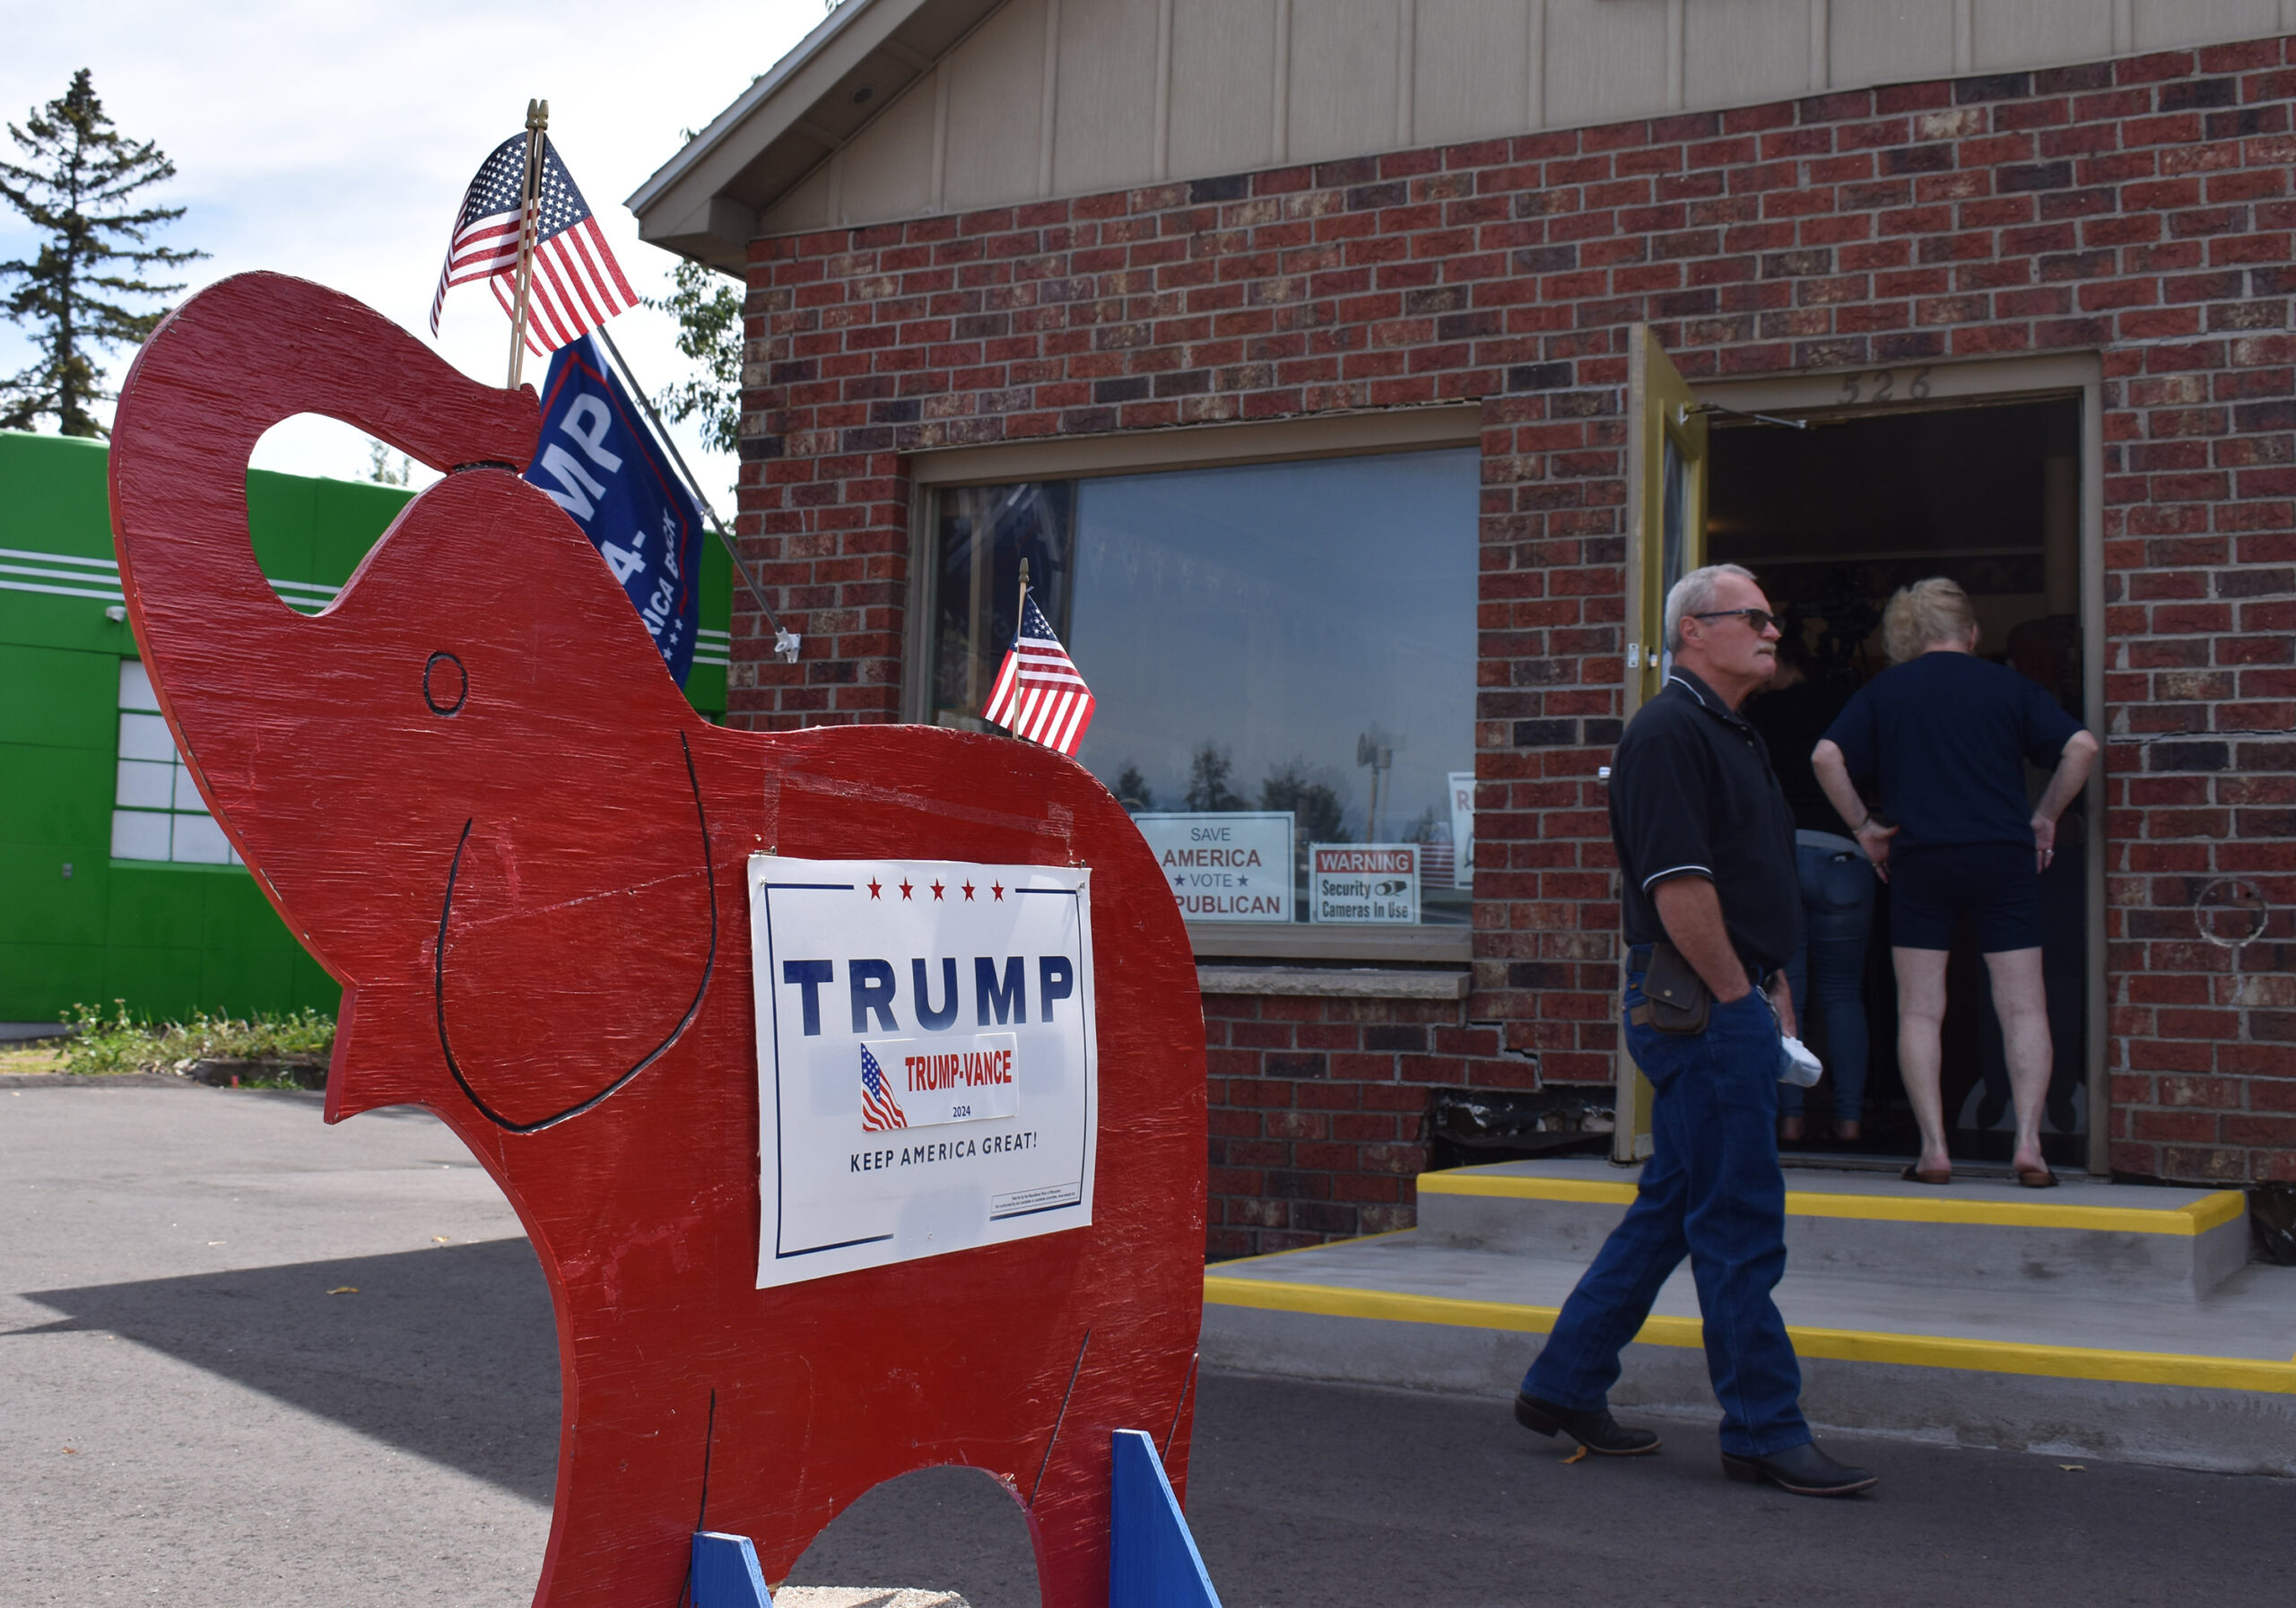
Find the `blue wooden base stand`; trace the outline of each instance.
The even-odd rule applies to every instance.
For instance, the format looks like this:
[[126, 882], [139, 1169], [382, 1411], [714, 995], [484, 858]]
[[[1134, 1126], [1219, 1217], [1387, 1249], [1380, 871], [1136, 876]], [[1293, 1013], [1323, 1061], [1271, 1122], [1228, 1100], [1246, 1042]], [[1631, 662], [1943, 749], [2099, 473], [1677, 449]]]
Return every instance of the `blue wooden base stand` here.
[[[1151, 1437], [1139, 1430], [1118, 1430], [1112, 1437], [1113, 1461], [1109, 1608], [1220, 1608], [1220, 1604]], [[771, 1608], [771, 1600], [751, 1541], [744, 1536], [702, 1531], [692, 1537], [691, 1608]]]
[[691, 1579], [691, 1608], [771, 1608], [771, 1599], [752, 1543], [746, 1536], [701, 1531], [693, 1536]]
[[1141, 1430], [1117, 1430], [1112, 1437], [1113, 1479], [1109, 1608], [1220, 1608], [1219, 1602], [1152, 1439]]

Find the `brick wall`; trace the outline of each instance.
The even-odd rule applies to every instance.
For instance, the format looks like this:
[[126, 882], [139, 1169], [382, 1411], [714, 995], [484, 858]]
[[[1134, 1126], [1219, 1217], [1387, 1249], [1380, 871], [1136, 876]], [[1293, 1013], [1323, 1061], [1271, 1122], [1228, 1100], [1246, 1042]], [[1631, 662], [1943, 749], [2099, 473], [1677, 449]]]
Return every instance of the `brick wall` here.
[[1502, 1053], [1507, 1029], [1496, 1023], [1468, 1023], [1462, 1002], [1210, 995], [1205, 995], [1211, 1141], [1207, 1250], [1213, 1257], [1253, 1255], [1414, 1225], [1415, 1179], [1427, 1162], [1427, 1108], [1437, 1088], [1533, 1088], [1538, 1080], [1531, 1056]]
[[[2296, 341], [2291, 330], [2294, 68], [2278, 39], [2035, 73], [1892, 87], [754, 243], [741, 531], [808, 641], [799, 666], [771, 665], [751, 617], [738, 616], [733, 709], [760, 728], [895, 713], [909, 534], [902, 454], [944, 446], [1477, 398], [1485, 404], [1475, 988], [1465, 1016], [1500, 1021], [1545, 1081], [1600, 1080], [1610, 1069], [1617, 908], [1597, 784], [1621, 717], [1625, 326], [1644, 319], [1693, 378], [2078, 348], [2101, 351], [2105, 370], [2112, 1157], [2121, 1171], [2187, 1178], [2296, 1178]], [[1361, 1179], [1401, 1178], [1371, 1160], [1406, 1135], [1339, 1139], [1338, 1112], [1396, 1121], [1413, 1056], [1370, 1047], [1376, 1027], [1221, 1001], [1215, 1052], [1253, 1099], [1220, 1106], [1269, 1178], [1339, 1178], [1320, 1145], [1354, 1144]], [[2238, 955], [2200, 938], [2194, 900], [2219, 878], [2239, 877], [2271, 906], [2267, 935]], [[1346, 1204], [1360, 1229], [1405, 1201], [1262, 1193], [1255, 1232], [1296, 1235]], [[1291, 1054], [1392, 1056], [1393, 1073], [1357, 1080], [1275, 1076], [1268, 1063]], [[1291, 1107], [1258, 1105], [1260, 1086], [1291, 1090]]]

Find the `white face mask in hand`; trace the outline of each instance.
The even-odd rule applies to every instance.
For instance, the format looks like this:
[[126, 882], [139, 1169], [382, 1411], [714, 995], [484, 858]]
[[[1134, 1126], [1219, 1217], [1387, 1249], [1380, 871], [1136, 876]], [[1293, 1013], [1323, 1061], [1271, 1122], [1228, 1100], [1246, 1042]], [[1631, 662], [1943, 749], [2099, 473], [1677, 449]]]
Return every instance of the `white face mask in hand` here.
[[1781, 1036], [1779, 1081], [1805, 1088], [1813, 1087], [1820, 1080], [1823, 1070], [1822, 1062], [1797, 1037]]

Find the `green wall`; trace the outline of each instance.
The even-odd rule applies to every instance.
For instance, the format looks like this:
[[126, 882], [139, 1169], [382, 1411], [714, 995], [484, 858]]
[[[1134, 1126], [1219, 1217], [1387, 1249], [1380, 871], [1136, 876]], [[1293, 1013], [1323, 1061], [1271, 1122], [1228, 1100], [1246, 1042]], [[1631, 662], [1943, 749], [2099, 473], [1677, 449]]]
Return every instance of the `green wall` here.
[[[124, 1000], [135, 1013], [169, 1019], [199, 1009], [232, 1012], [337, 1006], [339, 988], [290, 935], [242, 867], [112, 861], [109, 852], [117, 764], [119, 659], [137, 656], [130, 627], [105, 613], [121, 604], [107, 507], [107, 448], [100, 443], [0, 431], [0, 1021], [51, 1021], [74, 1004]], [[410, 495], [396, 487], [257, 472], [248, 474], [250, 526], [258, 560], [291, 602], [320, 607], [325, 588], [340, 587]], [[702, 574], [703, 656], [722, 659], [731, 571], [721, 546], [707, 543]], [[715, 721], [724, 717], [726, 669], [697, 660], [685, 691], [694, 706]]]

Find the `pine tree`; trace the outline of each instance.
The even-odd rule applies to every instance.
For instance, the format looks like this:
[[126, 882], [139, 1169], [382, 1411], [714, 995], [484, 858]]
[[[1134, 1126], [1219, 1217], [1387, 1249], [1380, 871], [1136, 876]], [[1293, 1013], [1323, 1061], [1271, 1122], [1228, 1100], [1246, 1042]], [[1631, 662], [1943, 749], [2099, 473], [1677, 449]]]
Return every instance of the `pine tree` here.
[[1187, 810], [1199, 813], [1239, 811], [1248, 807], [1245, 800], [1229, 787], [1233, 763], [1230, 754], [1208, 741], [1199, 745], [1192, 756], [1189, 783], [1185, 798]]
[[184, 207], [133, 206], [127, 198], [175, 175], [174, 164], [152, 143], [127, 140], [116, 130], [83, 68], [75, 73], [65, 93], [6, 130], [30, 165], [0, 161], [0, 195], [44, 237], [33, 259], [0, 262], [0, 283], [17, 282], [3, 305], [9, 318], [33, 327], [40, 361], [0, 383], [0, 428], [24, 430], [50, 416], [65, 436], [94, 437], [106, 432], [90, 410], [113, 395], [103, 388], [96, 360], [104, 352], [147, 339], [165, 310], [135, 311], [121, 299], [167, 296], [184, 287], [142, 278], [149, 270], [173, 268], [206, 254], [149, 245], [150, 231], [182, 217]]

